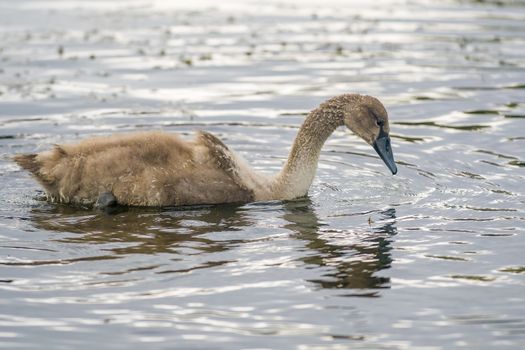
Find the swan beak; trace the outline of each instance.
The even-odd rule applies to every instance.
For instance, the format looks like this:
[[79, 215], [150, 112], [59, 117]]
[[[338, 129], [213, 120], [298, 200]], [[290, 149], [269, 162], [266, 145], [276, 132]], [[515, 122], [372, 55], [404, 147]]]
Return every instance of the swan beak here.
[[397, 168], [395, 163], [391, 146], [390, 137], [385, 133], [381, 133], [377, 139], [373, 142], [373, 147], [378, 154], [392, 173], [394, 176], [397, 172]]

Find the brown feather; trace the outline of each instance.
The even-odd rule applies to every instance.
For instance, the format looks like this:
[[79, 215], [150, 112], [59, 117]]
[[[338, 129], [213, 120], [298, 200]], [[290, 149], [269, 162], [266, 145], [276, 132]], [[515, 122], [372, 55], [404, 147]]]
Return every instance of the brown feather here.
[[13, 157], [13, 160], [21, 167], [26, 170], [35, 175], [37, 175], [40, 168], [40, 164], [36, 161], [37, 154], [18, 154]]

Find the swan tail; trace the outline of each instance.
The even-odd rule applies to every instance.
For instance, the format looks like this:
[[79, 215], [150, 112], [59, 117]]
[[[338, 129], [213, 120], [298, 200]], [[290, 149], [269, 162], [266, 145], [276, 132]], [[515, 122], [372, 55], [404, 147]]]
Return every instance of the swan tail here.
[[37, 161], [37, 154], [18, 154], [13, 157], [13, 159], [19, 166], [28, 171], [32, 174], [36, 176], [38, 176], [41, 168], [41, 163]]
[[20, 154], [16, 155], [12, 158], [19, 166], [28, 171], [42, 184], [48, 189], [55, 184], [57, 180], [56, 177], [51, 170], [53, 164], [58, 164], [67, 154], [65, 150], [59, 145], [55, 145], [54, 149], [50, 153], [40, 154]]

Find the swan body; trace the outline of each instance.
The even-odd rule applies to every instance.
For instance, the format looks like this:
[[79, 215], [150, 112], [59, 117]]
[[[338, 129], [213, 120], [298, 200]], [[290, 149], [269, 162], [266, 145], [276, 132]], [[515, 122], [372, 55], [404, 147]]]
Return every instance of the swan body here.
[[246, 162], [212, 134], [200, 130], [192, 141], [184, 140], [175, 134], [160, 132], [148, 132], [90, 138], [75, 144], [57, 145], [51, 150], [36, 154], [21, 154], [14, 157], [15, 161], [34, 176], [44, 188], [49, 199], [56, 202], [84, 205], [95, 205], [103, 202], [135, 206], [173, 206], [203, 204], [237, 203], [266, 200], [288, 200], [306, 195], [315, 175], [321, 148], [326, 140], [338, 126], [344, 125], [373, 146], [394, 174], [397, 170], [390, 147], [388, 116], [382, 104], [373, 97], [354, 94], [346, 94], [330, 99], [309, 113], [298, 133], [287, 161], [283, 168], [277, 175], [271, 177], [254, 172]]

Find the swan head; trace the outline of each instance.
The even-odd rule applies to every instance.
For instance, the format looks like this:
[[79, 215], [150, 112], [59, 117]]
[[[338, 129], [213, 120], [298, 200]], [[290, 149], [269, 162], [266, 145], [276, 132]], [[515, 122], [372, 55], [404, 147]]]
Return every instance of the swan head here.
[[371, 96], [357, 95], [352, 95], [353, 101], [345, 104], [343, 108], [344, 118], [344, 124], [353, 132], [373, 147], [394, 176], [397, 172], [397, 168], [394, 160], [389, 133], [390, 130], [387, 111], [383, 105], [378, 99]]

